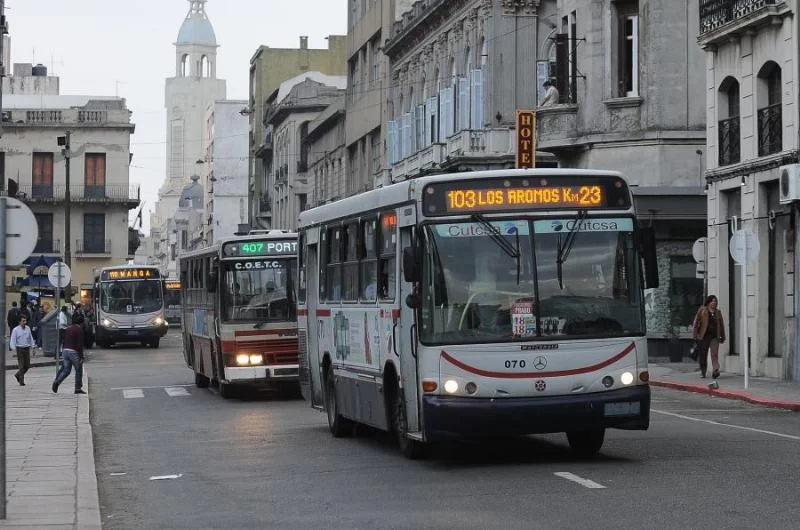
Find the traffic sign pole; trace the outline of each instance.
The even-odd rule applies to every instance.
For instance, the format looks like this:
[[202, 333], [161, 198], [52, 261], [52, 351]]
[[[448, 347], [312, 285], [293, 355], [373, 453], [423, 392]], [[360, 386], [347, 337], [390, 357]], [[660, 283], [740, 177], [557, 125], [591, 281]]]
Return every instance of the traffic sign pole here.
[[756, 261], [760, 252], [760, 242], [755, 234], [739, 229], [732, 235], [729, 247], [731, 255], [735, 262], [741, 266], [741, 280], [742, 292], [741, 296], [742, 316], [742, 344], [740, 348], [741, 363], [744, 374], [744, 388], [749, 389], [749, 371], [750, 339], [748, 331], [748, 308], [747, 281], [748, 265]]
[[[3, 339], [3, 344], [0, 348], [0, 396], [2, 400], [0, 407], [0, 499], [0, 519], [6, 520], [6, 447], [6, 389], [5, 385], [6, 359], [6, 341]], [[7, 203], [5, 197], [0, 197], [0, 305], [5, 311], [6, 303], [6, 289], [5, 285], [6, 277], [6, 209]]]
[[747, 290], [747, 265], [748, 261], [746, 258], [741, 265], [742, 303], [742, 318], [743, 322], [742, 329], [742, 344], [741, 349], [742, 362], [744, 373], [744, 389], [749, 389], [749, 346], [748, 342], [749, 336], [747, 327], [748, 321], [747, 310], [748, 301]]

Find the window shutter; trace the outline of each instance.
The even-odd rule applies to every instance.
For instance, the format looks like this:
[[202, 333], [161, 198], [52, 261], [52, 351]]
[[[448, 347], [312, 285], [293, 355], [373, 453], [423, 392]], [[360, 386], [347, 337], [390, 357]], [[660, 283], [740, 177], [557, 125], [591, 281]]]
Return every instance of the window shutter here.
[[439, 133], [438, 137], [440, 141], [448, 136], [447, 118], [448, 114], [448, 89], [445, 88], [440, 91], [439, 100], [440, 105], [439, 114]]
[[429, 144], [438, 142], [439, 120], [439, 97], [434, 96], [428, 100], [428, 110], [427, 127], [428, 133], [427, 140]]
[[397, 142], [397, 125], [396, 121], [392, 120], [387, 123], [387, 133], [388, 153], [389, 163], [393, 165], [398, 162], [397, 157], [396, 140]]
[[425, 131], [425, 105], [424, 104], [416, 106], [415, 126], [415, 152], [426, 147], [425, 138], [426, 138]]
[[479, 69], [476, 69], [471, 72], [472, 79], [471, 108], [471, 129], [483, 129], [484, 125], [484, 87], [483, 70]]
[[457, 127], [458, 131], [469, 129], [470, 125], [470, 84], [468, 78], [462, 76], [458, 81], [459, 94], [458, 105], [458, 122]]

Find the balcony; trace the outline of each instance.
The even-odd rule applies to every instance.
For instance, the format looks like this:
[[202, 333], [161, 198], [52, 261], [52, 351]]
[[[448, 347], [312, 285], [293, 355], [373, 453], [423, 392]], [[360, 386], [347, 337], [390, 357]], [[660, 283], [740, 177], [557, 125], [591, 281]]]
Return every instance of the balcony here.
[[77, 239], [76, 241], [75, 252], [76, 256], [91, 257], [110, 257], [112, 253], [112, 243], [110, 239], [105, 240], [101, 239], [92, 238], [90, 239]]
[[719, 156], [718, 160], [719, 166], [726, 166], [740, 162], [740, 118], [737, 116], [730, 118], [718, 121], [718, 142]]
[[777, 103], [758, 110], [758, 148], [759, 156], [765, 156], [782, 151], [782, 136], [783, 132], [782, 125], [782, 103]]
[[440, 166], [445, 159], [445, 149], [446, 145], [441, 143], [435, 143], [422, 149], [392, 165], [391, 170], [391, 180], [395, 182], [419, 176], [430, 170]]
[[561, 104], [537, 108], [537, 150], [555, 151], [561, 149], [575, 149], [578, 143], [577, 114], [579, 106], [572, 104]]
[[785, 0], [700, 0], [699, 6], [700, 32], [700, 41], [703, 45], [716, 44], [733, 32], [739, 32], [761, 24], [769, 18], [780, 16], [791, 11]]
[[60, 240], [51, 238], [47, 239], [39, 238], [32, 254], [35, 255], [61, 255], [61, 244]]
[[[138, 206], [140, 202], [140, 185], [127, 186], [119, 185], [96, 186], [88, 185], [70, 185], [69, 190], [71, 203], [82, 204], [112, 204], [125, 205], [130, 209]], [[35, 184], [31, 185], [21, 184], [19, 188], [18, 197], [25, 202], [31, 204], [59, 204], [65, 201], [67, 188], [65, 185], [49, 185]]]
[[459, 158], [463, 159], [478, 158], [483, 159], [501, 157], [513, 157], [514, 153], [513, 138], [514, 131], [507, 129], [486, 129], [484, 130], [465, 130], [447, 139], [446, 146], [446, 158]]

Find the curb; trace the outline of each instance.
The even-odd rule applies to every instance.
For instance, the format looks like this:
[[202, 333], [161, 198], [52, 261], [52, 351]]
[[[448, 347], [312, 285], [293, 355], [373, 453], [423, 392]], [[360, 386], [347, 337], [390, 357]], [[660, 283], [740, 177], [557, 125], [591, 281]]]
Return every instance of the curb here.
[[[31, 363], [30, 368], [43, 367], [51, 366], [55, 366], [55, 360], [38, 360], [36, 361], [32, 360]], [[6, 366], [6, 370], [18, 370], [19, 368], [18, 362], [14, 361], [16, 364], [10, 364], [7, 360]]]
[[765, 407], [796, 411], [800, 411], [800, 402], [766, 398], [755, 396], [745, 391], [723, 390], [715, 390], [703, 385], [650, 380], [652, 386], [667, 388], [671, 389], [715, 396], [721, 398], [738, 400]]
[[90, 381], [87, 370], [84, 375], [86, 395], [78, 395], [79, 402], [77, 420], [78, 433], [77, 474], [77, 528], [83, 529], [102, 530], [99, 502], [99, 494], [95, 467], [92, 431], [90, 420], [90, 405], [89, 401]]

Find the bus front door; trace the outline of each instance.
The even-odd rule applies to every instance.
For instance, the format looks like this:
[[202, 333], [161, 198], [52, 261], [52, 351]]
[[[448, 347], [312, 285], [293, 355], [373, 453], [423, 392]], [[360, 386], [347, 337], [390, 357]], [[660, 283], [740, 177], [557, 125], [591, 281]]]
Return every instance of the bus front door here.
[[310, 243], [307, 247], [307, 253], [305, 261], [307, 313], [307, 335], [305, 343], [307, 347], [305, 352], [301, 351], [303, 347], [301, 343], [300, 368], [301, 385], [305, 398], [310, 402], [312, 407], [322, 410], [323, 406], [321, 360], [319, 353], [319, 331], [320, 327], [317, 314], [319, 271], [317, 260], [318, 246]]
[[417, 433], [421, 431], [419, 408], [419, 383], [417, 379], [418, 371], [417, 359], [416, 338], [417, 333], [414, 310], [408, 307], [406, 303], [406, 297], [413, 293], [413, 284], [405, 282], [402, 267], [402, 249], [412, 246], [413, 225], [400, 228], [400, 251], [398, 255], [397, 276], [400, 287], [399, 298], [397, 303], [400, 308], [400, 318], [396, 348], [400, 358], [401, 376], [407, 423], [409, 433]]

